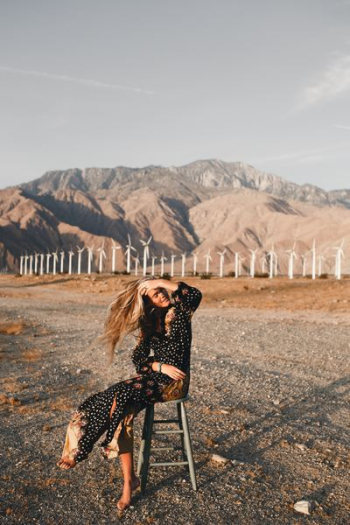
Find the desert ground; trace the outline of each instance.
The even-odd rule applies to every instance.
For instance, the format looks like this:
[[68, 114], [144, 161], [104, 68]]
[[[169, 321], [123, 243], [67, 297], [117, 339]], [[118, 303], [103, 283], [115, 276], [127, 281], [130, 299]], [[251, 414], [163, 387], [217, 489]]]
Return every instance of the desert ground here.
[[[198, 288], [203, 292], [203, 300], [193, 319], [193, 332], [190, 399], [187, 405], [199, 491], [192, 491], [188, 473], [183, 467], [150, 470], [146, 494], [135, 493], [132, 506], [123, 516], [118, 515], [116, 505], [123, 484], [118, 461], [103, 461], [97, 446], [88, 459], [69, 472], [56, 468], [70, 415], [81, 401], [93, 393], [136, 374], [129, 356], [135, 340], [129, 335], [111, 366], [107, 365], [105, 349], [95, 338], [101, 334], [108, 305], [122, 282], [133, 277], [121, 275], [65, 276], [19, 276], [0, 275], [1, 442], [0, 447], [0, 521], [5, 524], [108, 525], [121, 521], [126, 524], [237, 524], [241, 525], [348, 524], [350, 512], [349, 479], [350, 387], [350, 279], [276, 279], [174, 277]], [[296, 512], [293, 507], [300, 500], [310, 501], [310, 516]], [[137, 455], [143, 418], [142, 412], [135, 422], [135, 451]], [[156, 404], [156, 415], [172, 415], [172, 405]], [[216, 462], [214, 454], [223, 459]]]

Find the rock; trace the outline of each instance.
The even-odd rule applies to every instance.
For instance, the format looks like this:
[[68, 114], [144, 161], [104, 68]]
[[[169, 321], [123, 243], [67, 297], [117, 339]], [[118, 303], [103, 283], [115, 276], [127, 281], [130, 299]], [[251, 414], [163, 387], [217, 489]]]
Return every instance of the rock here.
[[306, 500], [302, 500], [297, 502], [294, 504], [294, 509], [295, 511], [303, 514], [310, 515], [312, 511], [313, 507], [312, 503]]
[[222, 456], [218, 454], [212, 454], [211, 456], [211, 460], [214, 462], [221, 464], [225, 464], [229, 462], [230, 461], [229, 459]]
[[303, 444], [296, 443], [295, 446], [295, 448], [297, 448], [302, 451], [305, 452], [307, 449], [307, 447]]

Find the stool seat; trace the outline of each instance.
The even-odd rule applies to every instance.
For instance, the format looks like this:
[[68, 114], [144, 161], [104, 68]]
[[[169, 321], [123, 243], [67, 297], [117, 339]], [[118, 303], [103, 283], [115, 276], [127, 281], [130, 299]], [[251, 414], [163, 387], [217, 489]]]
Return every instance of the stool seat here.
[[[146, 488], [149, 467], [187, 466], [188, 468], [193, 489], [197, 491], [197, 486], [189, 428], [185, 406], [185, 402], [189, 400], [189, 395], [179, 399], [162, 402], [161, 404], [176, 403], [178, 419], [154, 419], [154, 404], [148, 406], [146, 409], [142, 433], [141, 443], [139, 453], [137, 471], [141, 478], [141, 492], [144, 493]], [[182, 444], [178, 446], [152, 447], [152, 437], [158, 434], [179, 434]], [[166, 451], [181, 450], [183, 461], [176, 461], [150, 462], [150, 457], [151, 451]], [[161, 430], [154, 428], [154, 424], [169, 424], [175, 422], [178, 426], [177, 430], [169, 429]]]

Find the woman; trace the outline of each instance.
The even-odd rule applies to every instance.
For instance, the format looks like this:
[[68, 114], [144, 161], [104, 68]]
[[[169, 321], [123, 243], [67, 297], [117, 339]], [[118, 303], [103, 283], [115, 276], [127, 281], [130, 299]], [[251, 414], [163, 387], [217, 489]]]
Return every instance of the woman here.
[[[149, 404], [182, 398], [188, 391], [190, 376], [191, 319], [202, 298], [201, 291], [181, 281], [177, 283], [151, 277], [146, 277], [127, 283], [110, 306], [103, 337], [107, 341], [112, 358], [115, 347], [120, 344], [126, 334], [139, 328], [140, 334], [139, 341], [132, 354], [132, 360], [139, 375], [116, 384], [92, 396], [83, 402], [73, 416], [68, 428], [62, 457], [57, 465], [64, 469], [72, 468], [79, 462], [85, 459], [91, 451], [95, 442], [106, 432], [105, 438], [101, 444], [103, 455], [108, 458], [120, 457], [124, 480], [123, 494], [117, 505], [118, 510], [124, 510], [130, 506], [132, 491], [138, 487], [140, 482], [134, 471], [133, 460], [133, 419], [137, 413]], [[172, 304], [167, 290], [171, 291]], [[151, 349], [154, 355], [150, 356]]]

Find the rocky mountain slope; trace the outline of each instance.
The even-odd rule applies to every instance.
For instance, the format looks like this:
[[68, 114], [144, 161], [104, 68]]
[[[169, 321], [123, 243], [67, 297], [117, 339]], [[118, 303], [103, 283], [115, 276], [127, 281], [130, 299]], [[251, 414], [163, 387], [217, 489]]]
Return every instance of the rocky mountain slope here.
[[[239, 250], [249, 256], [249, 248], [259, 248], [260, 256], [273, 246], [285, 255], [279, 259], [281, 271], [285, 271], [287, 265], [285, 251], [295, 240], [300, 253], [309, 249], [312, 239], [316, 236], [319, 251], [324, 251], [329, 269], [334, 262], [332, 247], [346, 237], [350, 224], [350, 189], [328, 192], [311, 185], [299, 186], [274, 175], [263, 173], [243, 163], [227, 163], [217, 160], [195, 161], [187, 166], [171, 167], [149, 166], [141, 169], [121, 167], [111, 169], [93, 168], [48, 172], [38, 179], [20, 186], [0, 191], [0, 268], [17, 269], [19, 255], [27, 253], [74, 249], [78, 246], [92, 246], [95, 250], [104, 244], [107, 256], [106, 267], [110, 267], [112, 239], [125, 250], [128, 232], [141, 258], [142, 248], [140, 240], [153, 236], [149, 251], [159, 257], [163, 249], [169, 260], [170, 250], [175, 253], [197, 251], [201, 257], [210, 249], [213, 257], [212, 269], [218, 266], [218, 256], [215, 252], [226, 247], [226, 264], [232, 263], [234, 251]], [[117, 270], [125, 270], [125, 260], [119, 250]], [[199, 271], [204, 270], [203, 256], [199, 261]]]

